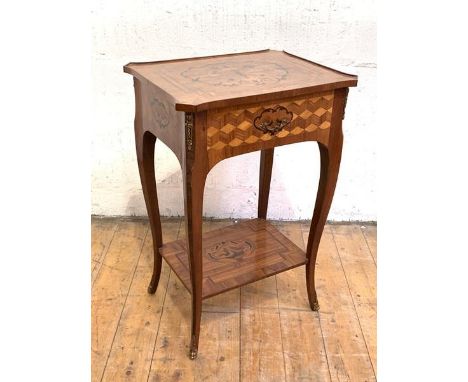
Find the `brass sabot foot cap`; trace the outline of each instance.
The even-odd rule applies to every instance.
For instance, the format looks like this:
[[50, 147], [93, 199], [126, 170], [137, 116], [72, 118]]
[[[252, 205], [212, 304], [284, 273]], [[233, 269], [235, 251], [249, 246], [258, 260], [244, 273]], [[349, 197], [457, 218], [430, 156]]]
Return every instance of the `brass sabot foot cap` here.
[[192, 361], [193, 360], [197, 358], [198, 350], [196, 349], [191, 349], [189, 353], [189, 357]]

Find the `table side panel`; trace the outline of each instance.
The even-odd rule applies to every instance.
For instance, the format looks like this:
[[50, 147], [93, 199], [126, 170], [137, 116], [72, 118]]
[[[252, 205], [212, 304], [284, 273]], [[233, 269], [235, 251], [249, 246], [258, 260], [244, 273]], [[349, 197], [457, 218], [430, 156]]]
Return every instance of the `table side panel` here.
[[[241, 154], [291, 143], [314, 140], [327, 144], [332, 119], [334, 95], [334, 91], [316, 93], [305, 97], [292, 98], [265, 103], [258, 103], [244, 106], [210, 110], [207, 111], [207, 140], [208, 160], [210, 168], [223, 159]], [[273, 135], [265, 133], [254, 126], [254, 120], [267, 109], [275, 108], [279, 106], [286, 108], [292, 115], [292, 121], [280, 131]]]
[[145, 131], [149, 131], [168, 146], [176, 155], [181, 163], [184, 146], [183, 138], [184, 136], [183, 130], [184, 126], [184, 114], [175, 110], [175, 101], [166, 93], [154, 85], [147, 81], [142, 81], [142, 89], [143, 95], [142, 99], [143, 117], [143, 127]]

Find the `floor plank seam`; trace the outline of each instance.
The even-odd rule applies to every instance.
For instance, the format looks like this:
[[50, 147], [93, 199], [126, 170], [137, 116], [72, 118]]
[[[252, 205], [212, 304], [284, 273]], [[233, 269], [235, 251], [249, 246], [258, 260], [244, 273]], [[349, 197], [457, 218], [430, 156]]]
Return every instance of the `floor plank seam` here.
[[[161, 321], [163, 316], [166, 300], [167, 292], [169, 288], [170, 279], [172, 272], [173, 274], [172, 270], [169, 265], [167, 265], [169, 272], [163, 299], [159, 322], [154, 344], [150, 364], [148, 371], [147, 382], [148, 382], [151, 374], [152, 366], [155, 353], [157, 344], [157, 341], [159, 336], [159, 332], [161, 325]], [[179, 220], [179, 226], [177, 232], [176, 239], [178, 239], [180, 234], [181, 222], [181, 220]]]
[[[282, 311], [304, 312], [309, 312], [312, 310], [309, 308], [304, 308], [306, 309], [298, 308], [284, 307], [280, 307], [279, 310]], [[270, 311], [275, 311], [276, 309], [277, 308], [265, 307], [244, 307], [243, 310], [247, 311], [251, 310]]]
[[332, 381], [329, 359], [327, 349], [325, 342], [325, 339], [322, 327], [321, 318], [320, 312], [317, 312], [319, 324], [322, 340], [323, 347], [325, 354], [327, 365], [327, 367], [329, 374], [330, 381]]
[[280, 337], [282, 349], [283, 362], [284, 370], [284, 375], [285, 379], [283, 380], [287, 381], [286, 365], [284, 348], [283, 337], [283, 332], [281, 320], [281, 312], [279, 306], [279, 300], [278, 283], [276, 275], [275, 276], [275, 281], [277, 297], [277, 308], [279, 321], [280, 329]]
[[239, 382], [243, 381], [242, 380], [242, 288], [244, 287], [240, 287], [239, 290], [239, 313], [240, 311], [239, 318]]
[[335, 247], [337, 252], [340, 263], [345, 279], [351, 299], [353, 306], [355, 314], [356, 315], [363, 340], [366, 347], [367, 353], [369, 360], [374, 376], [375, 379], [376, 377], [374, 366], [370, 355], [366, 337], [364, 335], [360, 318], [356, 308], [356, 304], [354, 300], [353, 293], [352, 295], [351, 290], [347, 275], [343, 265], [340, 252], [337, 244], [335, 239], [334, 228], [330, 229]]
[[[320, 311], [317, 312], [317, 313], [322, 340], [323, 348], [325, 355], [329, 377], [330, 379], [328, 380], [333, 381], [331, 373], [330, 366], [329, 358], [325, 341], [325, 337], [323, 331]], [[303, 224], [302, 224], [301, 227], [302, 232], [309, 232], [303, 229], [305, 228], [309, 229]], [[302, 238], [303, 246], [306, 247], [308, 243], [305, 243], [304, 237], [302, 234]]]
[[375, 259], [373, 251], [372, 251], [368, 242], [367, 237], [364, 233], [362, 229], [362, 227], [360, 227], [360, 231], [365, 241], [370, 254], [376, 267], [377, 267], [377, 263]]
[[95, 271], [96, 267], [100, 264], [96, 274], [92, 283], [91, 287], [93, 288], [93, 287], [101, 272], [102, 266], [109, 249], [110, 248], [116, 233], [120, 225], [117, 222], [113, 231], [112, 236], [107, 246], [107, 248], [105, 248], [105, 253], [101, 254], [100, 258], [99, 256], [99, 261], [97, 261], [97, 265], [96, 263], [94, 268], [93, 266], [92, 275]]
[[[229, 310], [202, 310], [203, 315], [204, 314], [214, 313], [223, 314], [235, 314], [239, 313], [239, 311]], [[276, 308], [262, 307], [242, 307], [243, 311], [274, 311], [278, 310]], [[309, 308], [303, 308], [305, 309], [299, 308], [283, 307], [279, 307], [279, 311], [301, 312], [309, 312], [312, 310]]]
[[127, 290], [127, 294], [126, 294], [124, 303], [123, 303], [119, 318], [115, 330], [106, 360], [102, 373], [100, 380], [102, 382], [106, 371], [107, 366], [113, 346], [118, 329], [119, 328], [123, 312], [125, 308], [127, 301], [129, 292], [133, 283], [137, 268], [139, 262], [143, 251], [144, 245], [148, 236], [149, 227], [147, 226], [145, 233], [144, 239], [143, 239], [141, 244], [137, 261], [136, 261], [132, 276], [132, 278]]
[[161, 311], [159, 315], [159, 319], [157, 331], [154, 344], [150, 363], [148, 371], [147, 382], [148, 382], [151, 374], [152, 366], [154, 357], [156, 350], [157, 342], [159, 335], [159, 330], [161, 325], [161, 321], [164, 311], [165, 303], [166, 301], [167, 291], [169, 287], [170, 278], [172, 271], [169, 267], [169, 273], [165, 291], [163, 300], [162, 305]]
[[236, 311], [226, 311], [220, 310], [222, 311], [206, 310], [202, 310], [202, 314], [211, 314], [209, 313], [216, 314], [237, 314], [240, 312]]

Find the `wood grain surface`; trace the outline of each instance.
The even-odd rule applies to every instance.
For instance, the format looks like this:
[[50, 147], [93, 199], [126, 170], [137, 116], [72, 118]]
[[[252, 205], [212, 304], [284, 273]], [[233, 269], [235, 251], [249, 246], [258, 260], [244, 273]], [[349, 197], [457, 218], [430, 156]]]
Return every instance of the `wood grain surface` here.
[[[366, 322], [360, 322], [353, 300], [352, 292], [346, 274], [343, 269], [342, 262], [330, 226], [325, 226], [320, 245], [320, 255], [316, 265], [317, 289], [321, 302], [320, 321], [330, 374], [332, 381], [375, 381], [376, 379], [370, 356], [364, 335], [362, 325]], [[304, 240], [309, 235], [304, 231]]]
[[359, 226], [331, 226], [332, 233], [334, 238], [353, 301], [354, 306], [360, 323], [364, 323], [362, 331], [374, 370], [377, 368], [376, 357], [377, 350], [376, 337], [376, 332], [377, 308], [375, 299], [377, 282], [376, 277], [376, 266], [371, 254], [368, 246]]
[[93, 285], [91, 306], [92, 320], [92, 380], [100, 380], [106, 367], [110, 349], [113, 343], [123, 309], [126, 303], [129, 290], [142, 249], [143, 243], [148, 232], [149, 223], [129, 222], [124, 221], [119, 223], [113, 239], [102, 261], [102, 266]]
[[175, 109], [179, 111], [193, 112], [254, 102], [260, 102], [288, 97], [293, 97], [315, 92], [325, 91], [357, 85], [357, 76], [343, 73], [282, 51], [266, 50], [255, 52], [165, 61], [142, 63], [129, 63], [124, 67], [124, 71], [133, 75], [141, 80], [149, 81], [174, 99]]
[[[160, 285], [155, 295], [148, 295], [146, 289], [153, 259], [152, 240], [147, 220], [131, 221], [119, 219], [92, 219], [92, 260], [102, 263], [93, 286], [92, 309], [92, 381], [274, 381], [375, 381], [375, 316], [372, 312], [375, 306], [375, 266], [369, 248], [375, 249], [376, 233], [376, 226], [337, 225], [325, 227], [317, 262], [317, 289], [321, 302], [321, 309], [318, 313], [310, 310], [304, 278], [304, 267], [298, 267], [203, 301], [200, 343], [201, 351], [196, 361], [191, 361], [186, 356], [189, 346], [191, 299], [189, 293], [180, 280], [163, 260]], [[271, 222], [276, 229], [304, 251], [310, 224], [297, 222]], [[185, 228], [180, 219], [162, 219], [163, 242], [169, 242], [183, 237]], [[231, 225], [231, 221], [207, 221], [203, 223], [204, 233]]]
[[[306, 258], [304, 252], [266, 221], [262, 219], [254, 219], [209, 232], [203, 237], [203, 282], [202, 295], [204, 299], [223, 292], [298, 266], [305, 264]], [[175, 272], [187, 289], [191, 291], [188, 257], [185, 239], [165, 244], [160, 250], [161, 254]]]
[[[207, 144], [209, 167], [211, 168], [221, 160], [237, 155], [262, 149], [275, 147], [287, 144], [312, 140], [328, 143], [328, 137], [332, 119], [334, 92], [329, 91], [314, 94], [310, 96], [276, 101], [272, 103], [259, 103], [251, 104], [241, 107], [234, 107], [211, 110], [207, 112]], [[284, 107], [292, 116], [292, 120], [280, 131], [275, 134], [265, 133], [254, 126], [254, 120], [262, 115], [264, 111], [279, 106]]]
[[[342, 125], [349, 86], [356, 86], [357, 78], [286, 53], [270, 50], [258, 52], [153, 63], [129, 64], [123, 69], [134, 76], [135, 98], [135, 143], [142, 187], [149, 218], [154, 255], [153, 270], [148, 292], [154, 294], [161, 278], [163, 257], [191, 295], [191, 321], [189, 357], [193, 360], [197, 357], [201, 328], [202, 300], [305, 264], [307, 292], [310, 309], [317, 312], [320, 308], [315, 284], [315, 266], [322, 233], [333, 197], [340, 164], [343, 138]], [[305, 251], [301, 249], [262, 218], [220, 229], [202, 238], [202, 222], [204, 187], [208, 173], [215, 164], [226, 158], [262, 149], [258, 216], [266, 217], [272, 159], [273, 147], [308, 140], [317, 140], [321, 159], [320, 179], [308, 242]], [[158, 138], [167, 144], [178, 158], [182, 168], [184, 191], [185, 221], [185, 239], [163, 244], [155, 177], [154, 148]], [[182, 124], [182, 114], [175, 111], [185, 111]], [[263, 320], [264, 315], [260, 312], [258, 319]]]

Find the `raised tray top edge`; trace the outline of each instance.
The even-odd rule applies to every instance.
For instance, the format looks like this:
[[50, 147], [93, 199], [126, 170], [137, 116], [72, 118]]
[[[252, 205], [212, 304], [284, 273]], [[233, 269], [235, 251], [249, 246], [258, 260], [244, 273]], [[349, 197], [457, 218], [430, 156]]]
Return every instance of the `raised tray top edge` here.
[[[257, 102], [270, 101], [281, 98], [310, 94], [314, 92], [357, 86], [357, 76], [334, 69], [288, 52], [267, 49], [263, 50], [168, 60], [141, 62], [131, 62], [124, 66], [124, 72], [153, 84], [168, 94], [174, 101], [176, 111], [194, 112]], [[198, 63], [192, 66], [191, 62]]]

